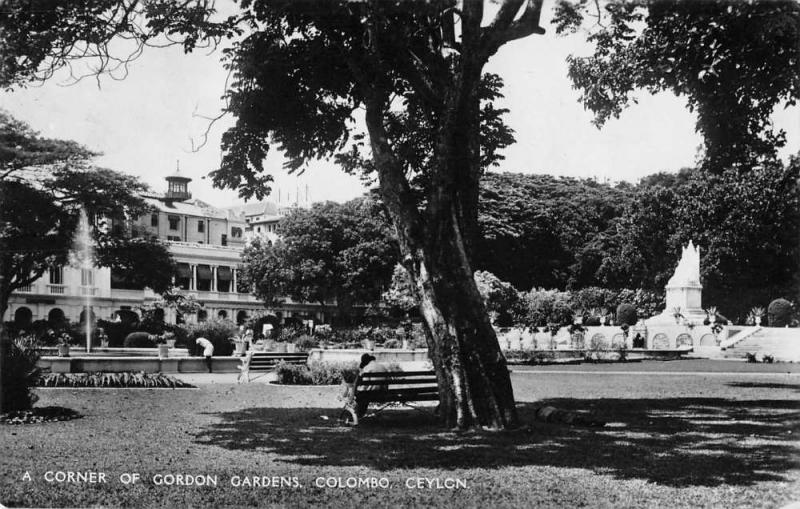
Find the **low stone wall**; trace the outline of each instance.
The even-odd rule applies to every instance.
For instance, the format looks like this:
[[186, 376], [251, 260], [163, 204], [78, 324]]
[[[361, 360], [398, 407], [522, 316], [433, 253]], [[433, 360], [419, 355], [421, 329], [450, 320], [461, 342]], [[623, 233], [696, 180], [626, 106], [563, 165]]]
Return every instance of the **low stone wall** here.
[[620, 326], [590, 326], [582, 333], [570, 334], [567, 327], [562, 327], [554, 336], [549, 332], [532, 332], [528, 329], [516, 328], [496, 329], [501, 350], [535, 350], [598, 349], [616, 350], [624, 346], [628, 349], [633, 349], [633, 340], [638, 332], [645, 339], [644, 348], [651, 350], [663, 350], [690, 349], [698, 347], [718, 346], [720, 342], [728, 337], [727, 327], [715, 335], [710, 326], [701, 326], [688, 327], [684, 325], [665, 325], [645, 327], [638, 325], [629, 329], [627, 338]]
[[389, 349], [377, 348], [373, 350], [365, 349], [312, 349], [309, 353], [309, 362], [327, 362], [336, 363], [359, 362], [363, 354], [368, 353], [374, 356], [377, 362], [390, 363], [424, 362], [428, 361], [427, 349]]

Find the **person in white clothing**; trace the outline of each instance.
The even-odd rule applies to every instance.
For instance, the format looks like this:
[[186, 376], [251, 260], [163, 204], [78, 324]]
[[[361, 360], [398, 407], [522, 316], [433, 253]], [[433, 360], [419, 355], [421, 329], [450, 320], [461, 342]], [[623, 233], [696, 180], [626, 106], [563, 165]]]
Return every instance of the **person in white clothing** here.
[[209, 373], [212, 372], [212, 358], [214, 350], [214, 345], [207, 339], [202, 337], [196, 338], [196, 344], [203, 347], [203, 354]]

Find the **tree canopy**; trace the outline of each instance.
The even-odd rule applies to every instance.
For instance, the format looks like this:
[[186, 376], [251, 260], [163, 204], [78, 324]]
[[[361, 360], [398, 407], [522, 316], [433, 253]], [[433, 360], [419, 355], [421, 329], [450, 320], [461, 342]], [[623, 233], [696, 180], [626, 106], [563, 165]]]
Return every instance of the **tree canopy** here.
[[785, 132], [773, 130], [771, 118], [775, 107], [794, 105], [800, 96], [800, 4], [793, 0], [753, 1], [723, 0], [666, 2], [654, 0], [606, 3], [595, 11], [590, 2], [561, 0], [558, 5], [556, 20], [560, 33], [575, 31], [585, 20], [593, 24], [588, 40], [596, 44], [593, 56], [571, 58], [569, 74], [585, 106], [596, 113], [596, 123], [601, 126], [609, 117], [618, 116], [624, 107], [635, 101], [634, 92], [640, 88], [650, 92], [669, 91], [686, 98], [689, 108], [697, 113], [697, 130], [705, 139], [705, 169], [718, 171], [733, 166], [750, 166], [764, 159], [771, 159], [785, 142]]
[[477, 269], [486, 270], [511, 283], [520, 291], [538, 287], [563, 289], [569, 285], [578, 287], [590, 284], [594, 276], [581, 273], [582, 267], [575, 266], [577, 256], [587, 244], [608, 228], [613, 220], [619, 217], [633, 192], [624, 186], [616, 187], [594, 181], [534, 174], [492, 173], [483, 176], [480, 187], [479, 222], [481, 234], [474, 263]]
[[354, 304], [376, 302], [390, 280], [393, 268], [398, 259], [397, 246], [389, 231], [389, 225], [378, 202], [371, 198], [361, 198], [342, 204], [332, 202], [316, 203], [309, 209], [295, 209], [281, 219], [278, 228], [280, 239], [273, 244], [265, 239], [256, 239], [246, 247], [243, 256], [245, 280], [255, 287], [257, 295], [268, 303], [274, 303], [282, 297], [290, 297], [296, 301], [317, 302], [324, 306], [334, 302], [342, 314], [347, 314]]
[[2, 262], [0, 266], [0, 304], [5, 311], [11, 293], [41, 277], [49, 267], [68, 263], [81, 207], [85, 209], [95, 226], [93, 230], [97, 265], [113, 267], [159, 292], [169, 288], [174, 267], [171, 257], [163, 245], [149, 239], [131, 238], [112, 227], [112, 221], [123, 221], [150, 211], [149, 207], [138, 195], [147, 189], [138, 179], [106, 169], [91, 166], [90, 161], [95, 154], [74, 142], [43, 138], [23, 123], [0, 111], [0, 242], [2, 246]]

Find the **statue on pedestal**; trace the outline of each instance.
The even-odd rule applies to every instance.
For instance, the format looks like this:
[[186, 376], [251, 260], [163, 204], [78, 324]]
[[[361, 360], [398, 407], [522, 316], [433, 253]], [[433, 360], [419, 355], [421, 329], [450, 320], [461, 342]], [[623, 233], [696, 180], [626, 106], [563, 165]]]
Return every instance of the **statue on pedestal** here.
[[700, 282], [700, 249], [690, 240], [687, 246], [682, 249], [682, 255], [673, 275], [669, 280], [666, 286], [666, 308], [662, 314], [647, 320], [647, 324], [665, 323], [669, 322], [674, 323], [682, 321], [689, 323], [701, 324], [706, 317], [706, 313], [702, 308], [702, 286]]

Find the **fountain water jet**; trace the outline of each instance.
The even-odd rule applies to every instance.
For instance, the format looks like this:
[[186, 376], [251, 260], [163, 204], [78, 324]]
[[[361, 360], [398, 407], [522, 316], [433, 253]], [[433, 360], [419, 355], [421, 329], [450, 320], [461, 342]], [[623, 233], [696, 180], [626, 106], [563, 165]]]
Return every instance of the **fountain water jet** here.
[[81, 290], [84, 296], [84, 306], [86, 349], [87, 353], [91, 352], [91, 341], [92, 311], [91, 304], [94, 282], [91, 274], [94, 267], [94, 248], [91, 233], [91, 228], [85, 208], [81, 207], [78, 225], [73, 242], [73, 248], [71, 254], [71, 266], [81, 269]]

